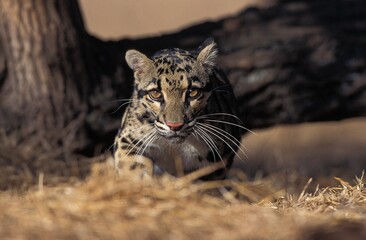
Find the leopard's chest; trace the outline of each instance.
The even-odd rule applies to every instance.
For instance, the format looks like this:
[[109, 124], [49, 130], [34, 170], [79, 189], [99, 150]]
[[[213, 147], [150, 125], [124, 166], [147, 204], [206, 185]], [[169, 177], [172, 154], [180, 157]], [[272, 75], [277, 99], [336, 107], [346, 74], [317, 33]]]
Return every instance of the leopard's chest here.
[[181, 173], [185, 173], [193, 171], [208, 165], [211, 163], [207, 160], [207, 156], [209, 152], [209, 149], [205, 143], [196, 139], [194, 136], [190, 136], [183, 143], [177, 144], [170, 144], [166, 141], [162, 140], [153, 144], [153, 147], [149, 148], [148, 155], [154, 162], [155, 166], [154, 170], [156, 174], [160, 174], [164, 172], [167, 172], [173, 175], [178, 175]]

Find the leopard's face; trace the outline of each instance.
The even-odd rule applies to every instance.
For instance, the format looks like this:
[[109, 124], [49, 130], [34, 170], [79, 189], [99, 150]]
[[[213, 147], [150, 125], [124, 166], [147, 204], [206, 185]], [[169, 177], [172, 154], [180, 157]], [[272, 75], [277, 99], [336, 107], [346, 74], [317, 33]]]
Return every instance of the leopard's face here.
[[126, 53], [126, 60], [130, 67], [134, 70], [135, 80], [135, 92], [134, 96], [147, 111], [150, 119], [158, 133], [163, 137], [173, 143], [182, 143], [192, 132], [198, 116], [205, 108], [211, 94], [211, 87], [209, 75], [213, 67], [217, 52], [214, 43], [207, 46], [196, 55], [190, 52], [179, 49], [169, 49], [158, 53], [151, 59], [139, 52], [131, 50]]

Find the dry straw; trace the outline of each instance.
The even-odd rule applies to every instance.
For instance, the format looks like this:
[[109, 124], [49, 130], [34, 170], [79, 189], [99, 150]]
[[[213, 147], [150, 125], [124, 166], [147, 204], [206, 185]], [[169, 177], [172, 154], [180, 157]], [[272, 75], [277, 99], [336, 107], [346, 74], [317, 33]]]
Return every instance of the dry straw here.
[[[363, 175], [352, 184], [340, 179], [337, 187], [318, 188], [312, 193], [305, 189], [300, 195], [287, 195], [287, 190], [279, 186], [274, 178], [262, 179], [255, 181], [248, 181], [238, 175], [231, 180], [207, 182], [197, 181], [200, 176], [215, 170], [218, 166], [207, 168], [177, 179], [167, 175], [151, 179], [142, 179], [137, 174], [129, 173], [119, 176], [104, 163], [94, 163], [91, 172], [85, 180], [78, 178], [71, 181], [48, 181], [52, 176], [47, 172], [36, 175], [33, 186], [24, 191], [5, 191], [0, 194], [0, 239], [331, 239], [335, 236], [344, 236], [350, 239], [366, 239], [366, 194]], [[93, 159], [89, 162], [101, 162], [101, 159]]]

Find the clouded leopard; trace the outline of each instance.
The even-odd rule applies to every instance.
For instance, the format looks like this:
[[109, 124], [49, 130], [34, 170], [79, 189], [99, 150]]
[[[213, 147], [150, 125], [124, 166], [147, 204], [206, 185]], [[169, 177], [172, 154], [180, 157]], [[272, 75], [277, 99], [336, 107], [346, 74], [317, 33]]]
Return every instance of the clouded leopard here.
[[185, 174], [217, 162], [222, 162], [222, 168], [206, 176], [207, 179], [216, 179], [225, 177], [226, 171], [232, 163], [235, 152], [240, 148], [240, 121], [236, 115], [236, 101], [231, 87], [225, 75], [216, 67], [217, 47], [213, 39], [208, 39], [194, 51], [188, 51], [176, 48], [161, 50], [150, 58], [136, 50], [128, 50], [125, 56], [127, 64], [134, 71], [134, 87], [132, 98], [128, 100], [129, 104], [125, 111], [120, 129], [115, 139], [114, 150], [115, 165], [118, 170], [126, 166], [130, 169], [150, 163], [152, 174], [160, 174], [166, 172], [174, 175]]

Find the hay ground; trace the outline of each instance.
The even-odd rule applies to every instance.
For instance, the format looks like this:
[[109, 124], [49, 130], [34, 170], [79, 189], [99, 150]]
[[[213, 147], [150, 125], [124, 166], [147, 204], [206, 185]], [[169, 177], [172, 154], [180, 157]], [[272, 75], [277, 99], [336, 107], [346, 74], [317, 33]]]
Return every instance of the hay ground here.
[[310, 194], [305, 185], [299, 190], [300, 194], [290, 195], [285, 189], [281, 189], [276, 182], [279, 178], [260, 179], [255, 181], [239, 180], [230, 180], [215, 182], [197, 182], [192, 180], [198, 176], [192, 175], [177, 179], [167, 176], [142, 180], [134, 175], [127, 174], [117, 177], [105, 163], [95, 163], [90, 174], [86, 179], [66, 182], [44, 186], [43, 181], [47, 180], [47, 175], [39, 175], [38, 184], [25, 191], [6, 190], [0, 194], [0, 239], [366, 239], [366, 197], [365, 180], [361, 177], [350, 183], [338, 178], [339, 187], [318, 188]]

